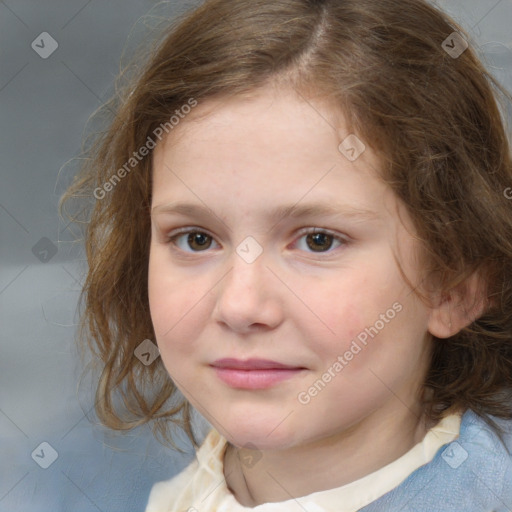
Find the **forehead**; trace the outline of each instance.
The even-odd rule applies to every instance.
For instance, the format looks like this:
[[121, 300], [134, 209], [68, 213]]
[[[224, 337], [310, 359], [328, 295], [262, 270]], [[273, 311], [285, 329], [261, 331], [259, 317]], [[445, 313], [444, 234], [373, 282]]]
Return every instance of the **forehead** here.
[[[262, 167], [267, 162], [271, 162], [276, 172], [294, 160], [315, 167], [323, 161], [340, 162], [340, 142], [358, 140], [355, 134], [349, 133], [342, 114], [331, 104], [319, 98], [305, 98], [290, 89], [281, 89], [274, 86], [267, 86], [247, 94], [225, 98], [211, 98], [203, 101], [181, 120], [155, 149], [155, 169], [161, 169], [161, 153], [176, 160], [191, 162], [198, 160], [207, 160], [223, 170]], [[359, 172], [364, 172], [369, 168], [375, 171], [379, 164], [373, 152], [363, 147], [363, 142], [359, 140], [365, 158], [352, 162], [351, 166]]]
[[[220, 194], [222, 200], [217, 206], [225, 206], [222, 202], [238, 203], [240, 213], [256, 212], [253, 208], [266, 209], [271, 202], [278, 206], [282, 215], [294, 203], [302, 202], [351, 204], [356, 209], [374, 212], [389, 191], [376, 176], [379, 163], [373, 151], [353, 134], [348, 133], [341, 114], [326, 102], [302, 98], [293, 92], [266, 88], [244, 96], [206, 100], [185, 117], [155, 149], [153, 164], [153, 206], [180, 200], [196, 199]], [[345, 152], [347, 139], [351, 143], [355, 140], [360, 142], [363, 149], [356, 147], [360, 154], [356, 159], [349, 160]]]
[[[306, 98], [292, 89], [269, 85], [238, 96], [208, 98], [204, 100], [182, 119], [161, 145], [178, 144], [180, 140], [189, 138], [214, 140], [223, 146], [234, 140], [239, 144], [255, 144], [272, 147], [274, 142], [286, 140], [288, 146], [280, 148], [285, 151], [289, 145], [301, 148], [304, 141], [310, 141], [309, 147], [318, 144], [318, 140], [329, 134], [332, 140], [330, 142], [336, 145], [339, 138], [348, 133], [344, 117], [339, 108], [320, 97]], [[281, 133], [278, 141], [273, 137], [265, 135], [275, 134], [276, 130]]]

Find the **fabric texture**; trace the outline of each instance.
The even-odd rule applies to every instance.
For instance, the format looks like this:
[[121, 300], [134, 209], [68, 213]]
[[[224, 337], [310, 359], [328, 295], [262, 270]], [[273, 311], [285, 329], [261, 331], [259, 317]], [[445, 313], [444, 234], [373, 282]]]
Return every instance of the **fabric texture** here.
[[401, 457], [381, 469], [347, 485], [276, 503], [267, 503], [252, 507], [243, 507], [227, 487], [223, 471], [223, 457], [228, 442], [216, 429], [211, 429], [196, 454], [195, 458], [184, 471], [167, 481], [156, 483], [151, 490], [146, 512], [359, 512], [512, 512], [512, 422], [493, 418], [506, 432], [502, 442], [496, 433], [480, 417], [468, 410], [462, 417], [456, 414], [445, 417], [427, 433], [423, 440]]

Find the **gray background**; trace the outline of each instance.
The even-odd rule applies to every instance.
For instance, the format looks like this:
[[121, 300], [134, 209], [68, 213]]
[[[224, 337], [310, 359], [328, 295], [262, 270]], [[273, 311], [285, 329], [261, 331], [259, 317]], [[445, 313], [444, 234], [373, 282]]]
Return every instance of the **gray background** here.
[[[129, 53], [148, 33], [146, 28], [156, 16], [171, 16], [195, 3], [179, 1], [163, 3], [146, 0], [46, 0], [0, 0], [0, 138], [1, 156], [0, 221], [0, 348], [0, 511], [143, 511], [152, 484], [178, 473], [193, 457], [193, 451], [183, 434], [182, 443], [186, 456], [159, 445], [147, 427], [123, 434], [114, 433], [98, 425], [91, 411], [93, 405], [92, 386], [85, 377], [78, 388], [82, 371], [73, 340], [75, 331], [77, 299], [86, 268], [82, 246], [72, 243], [74, 235], [57, 215], [57, 201], [76, 171], [81, 140], [89, 116], [110, 96], [123, 49]], [[468, 29], [473, 38], [470, 42], [486, 60], [489, 69], [512, 91], [512, 0], [447, 0], [438, 3]], [[46, 31], [58, 42], [57, 50], [44, 60], [30, 45]], [[57, 459], [45, 470], [30, 455], [45, 441], [57, 452]], [[195, 420], [201, 439], [209, 426], [198, 414]], [[52, 451], [44, 447], [47, 461]]]

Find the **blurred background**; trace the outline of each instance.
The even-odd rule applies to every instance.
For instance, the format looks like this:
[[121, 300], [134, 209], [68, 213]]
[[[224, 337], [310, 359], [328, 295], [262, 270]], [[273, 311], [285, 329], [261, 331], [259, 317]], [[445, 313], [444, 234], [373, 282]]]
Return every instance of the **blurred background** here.
[[[76, 232], [58, 216], [57, 202], [78, 169], [80, 148], [87, 120], [111, 95], [120, 64], [142, 42], [154, 37], [152, 28], [159, 19], [171, 18], [201, 2], [187, 1], [158, 2], [149, 0], [0, 0], [0, 149], [1, 153], [0, 228], [0, 512], [143, 511], [153, 482], [168, 479], [183, 469], [194, 458], [194, 450], [183, 433], [180, 443], [185, 455], [161, 445], [146, 426], [127, 433], [115, 433], [99, 425], [93, 411], [93, 385], [85, 379], [74, 341], [77, 318], [77, 303], [87, 266], [82, 245], [73, 242]], [[512, 92], [512, 0], [448, 0], [435, 2], [465, 27], [472, 36], [470, 43], [484, 60], [489, 70]], [[194, 423], [201, 441], [210, 425], [196, 412]]]

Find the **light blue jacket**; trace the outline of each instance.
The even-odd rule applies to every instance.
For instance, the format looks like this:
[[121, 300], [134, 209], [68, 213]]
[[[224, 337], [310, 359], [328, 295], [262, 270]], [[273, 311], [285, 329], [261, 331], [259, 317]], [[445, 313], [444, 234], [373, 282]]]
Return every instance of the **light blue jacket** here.
[[402, 484], [364, 508], [359, 512], [512, 512], [512, 421], [490, 417], [505, 430], [502, 442], [496, 433], [481, 418], [471, 411], [467, 411], [462, 418], [459, 438], [439, 450], [432, 461], [413, 472]]

